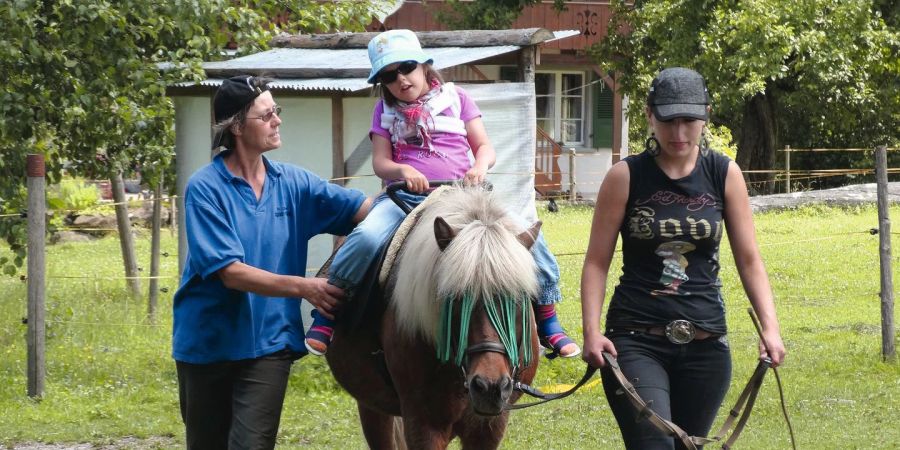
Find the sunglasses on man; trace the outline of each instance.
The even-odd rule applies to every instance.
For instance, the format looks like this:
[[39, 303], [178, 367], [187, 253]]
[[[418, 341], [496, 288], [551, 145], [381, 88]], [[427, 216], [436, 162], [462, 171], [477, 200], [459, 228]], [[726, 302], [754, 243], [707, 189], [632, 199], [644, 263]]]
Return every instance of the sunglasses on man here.
[[400, 74], [407, 75], [416, 69], [419, 63], [415, 61], [407, 61], [400, 63], [396, 69], [383, 71], [379, 73], [379, 79], [381, 83], [386, 85], [394, 82]]

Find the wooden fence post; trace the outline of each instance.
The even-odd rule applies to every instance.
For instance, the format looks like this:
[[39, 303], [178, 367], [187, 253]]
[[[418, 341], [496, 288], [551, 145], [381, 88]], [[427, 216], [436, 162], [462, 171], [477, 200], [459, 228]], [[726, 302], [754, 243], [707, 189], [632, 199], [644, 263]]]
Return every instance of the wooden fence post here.
[[576, 165], [575, 160], [576, 152], [574, 148], [568, 148], [569, 158], [569, 170], [570, 174], [569, 181], [569, 200], [573, 202], [577, 200], [577, 196], [576, 171]]
[[177, 196], [170, 195], [168, 198], [169, 200], [169, 225], [170, 235], [174, 237], [177, 225], [177, 205], [176, 207], [177, 200]]
[[891, 229], [889, 213], [888, 184], [886, 150], [886, 146], [879, 146], [875, 149], [877, 192], [877, 200], [879, 227], [880, 273], [881, 322], [882, 326], [882, 356], [885, 361], [896, 360], [896, 354], [894, 342], [895, 328], [893, 320], [894, 303], [893, 290], [891, 253]]
[[29, 154], [26, 158], [28, 212], [27, 213], [27, 294], [28, 300], [27, 317], [27, 393], [29, 397], [38, 398], [43, 395], [46, 371], [45, 362], [45, 267], [46, 206], [45, 189], [45, 164], [43, 155]]
[[787, 144], [784, 151], [785, 153], [785, 193], [791, 193], [791, 188], [790, 159], [791, 147]]
[[121, 172], [117, 172], [111, 179], [111, 184], [113, 192], [117, 220], [117, 224], [127, 283], [134, 298], [139, 298], [141, 294], [140, 282], [137, 263], [134, 249], [134, 245], [128, 213], [128, 207], [125, 192], [123, 176]]
[[154, 197], [151, 224], [151, 258], [148, 307], [148, 317], [151, 323], [155, 323], [157, 305], [158, 301], [159, 285], [160, 243], [162, 205], [163, 200], [162, 193], [163, 179], [161, 176], [154, 190]]

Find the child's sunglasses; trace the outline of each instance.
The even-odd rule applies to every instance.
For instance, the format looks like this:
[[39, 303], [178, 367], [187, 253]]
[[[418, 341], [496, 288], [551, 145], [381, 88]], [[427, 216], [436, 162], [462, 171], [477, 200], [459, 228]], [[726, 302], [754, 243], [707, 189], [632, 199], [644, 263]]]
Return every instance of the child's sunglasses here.
[[396, 69], [379, 72], [379, 79], [382, 84], [389, 84], [395, 82], [399, 74], [407, 75], [416, 69], [419, 63], [411, 60], [400, 63]]

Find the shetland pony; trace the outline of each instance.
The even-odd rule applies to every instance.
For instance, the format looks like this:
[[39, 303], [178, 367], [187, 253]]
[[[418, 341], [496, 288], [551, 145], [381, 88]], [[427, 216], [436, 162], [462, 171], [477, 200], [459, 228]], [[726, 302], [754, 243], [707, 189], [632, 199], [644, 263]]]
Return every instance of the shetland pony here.
[[464, 448], [498, 448], [509, 418], [507, 407], [522, 395], [513, 389], [516, 381], [529, 384], [538, 366], [537, 336], [530, 301], [538, 292], [534, 260], [529, 251], [540, 227], [540, 221], [525, 231], [502, 208], [489, 190], [455, 187], [420, 206], [413, 214], [418, 214], [417, 224], [410, 230], [385, 283], [383, 298], [370, 298], [365, 306], [353, 303], [351, 307], [366, 307], [364, 319], [358, 324], [339, 320], [326, 358], [336, 379], [357, 401], [362, 430], [370, 448], [444, 449], [457, 436]]

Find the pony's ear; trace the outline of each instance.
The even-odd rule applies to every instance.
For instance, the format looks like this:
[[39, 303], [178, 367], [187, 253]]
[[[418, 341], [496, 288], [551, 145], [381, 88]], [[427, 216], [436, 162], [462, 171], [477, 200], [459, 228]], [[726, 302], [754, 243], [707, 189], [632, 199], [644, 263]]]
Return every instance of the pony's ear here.
[[534, 243], [537, 238], [539, 232], [542, 225], [542, 221], [538, 220], [527, 230], [517, 235], [517, 239], [528, 249], [532, 247]]
[[446, 248], [457, 234], [449, 224], [445, 220], [440, 217], [436, 217], [434, 221], [434, 231], [437, 243], [441, 251], [445, 250]]

